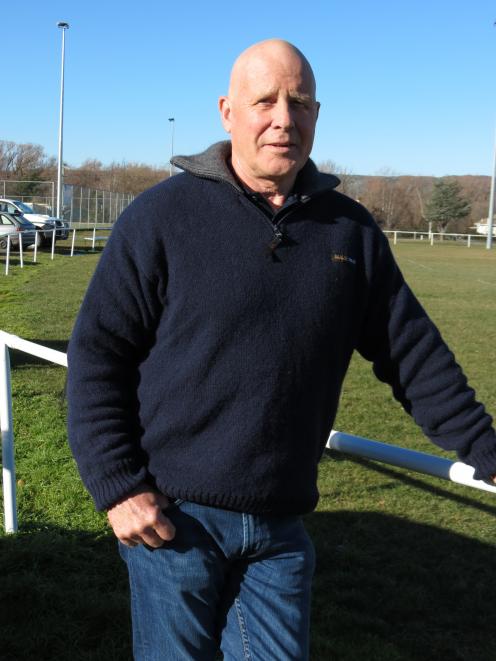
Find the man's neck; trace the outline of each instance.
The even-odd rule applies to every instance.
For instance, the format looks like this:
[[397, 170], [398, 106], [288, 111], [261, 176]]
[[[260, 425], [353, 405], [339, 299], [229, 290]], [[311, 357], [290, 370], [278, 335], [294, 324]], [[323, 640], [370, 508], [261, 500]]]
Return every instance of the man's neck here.
[[279, 179], [266, 179], [253, 177], [246, 174], [240, 165], [235, 159], [230, 159], [229, 165], [234, 174], [246, 190], [262, 195], [274, 210], [281, 209], [292, 190], [296, 179], [296, 175]]

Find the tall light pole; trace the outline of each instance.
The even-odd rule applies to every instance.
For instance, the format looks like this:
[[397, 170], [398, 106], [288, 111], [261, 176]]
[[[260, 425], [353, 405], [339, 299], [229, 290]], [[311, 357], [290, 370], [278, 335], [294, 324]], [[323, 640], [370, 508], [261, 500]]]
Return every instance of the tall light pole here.
[[[496, 133], [495, 136], [494, 159], [491, 183], [489, 206], [487, 225], [487, 234], [486, 249], [492, 249], [494, 208], [495, 198], [496, 170]], [[496, 20], [493, 24], [493, 27], [496, 26]]]
[[57, 183], [57, 207], [56, 214], [58, 218], [60, 218], [63, 204], [63, 118], [64, 96], [64, 74], [65, 52], [65, 32], [69, 27], [69, 23], [61, 21], [56, 24], [62, 31], [62, 45], [61, 68], [60, 102], [59, 126], [58, 145], [58, 160]]
[[170, 177], [172, 177], [173, 172], [173, 168], [172, 159], [174, 152], [174, 130], [175, 118], [171, 117], [167, 119], [171, 124], [171, 149], [170, 170]]
[[490, 196], [489, 205], [487, 227], [487, 234], [486, 249], [492, 249], [493, 229], [493, 223], [495, 200], [495, 191], [496, 169], [496, 135], [495, 137], [494, 160], [492, 177], [491, 182]]

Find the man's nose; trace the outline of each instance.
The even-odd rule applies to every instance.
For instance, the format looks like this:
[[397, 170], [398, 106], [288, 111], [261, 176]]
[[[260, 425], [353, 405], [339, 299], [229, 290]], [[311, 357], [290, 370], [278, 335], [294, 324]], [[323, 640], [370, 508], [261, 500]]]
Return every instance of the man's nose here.
[[274, 126], [278, 128], [282, 128], [287, 130], [291, 128], [295, 125], [292, 107], [288, 100], [280, 98], [274, 107], [273, 112], [273, 116], [272, 121]]

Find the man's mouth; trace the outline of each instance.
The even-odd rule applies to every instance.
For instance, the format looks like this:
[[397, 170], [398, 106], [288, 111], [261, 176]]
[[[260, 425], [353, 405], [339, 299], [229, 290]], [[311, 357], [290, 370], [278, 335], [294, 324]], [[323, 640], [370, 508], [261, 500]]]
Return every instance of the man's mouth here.
[[266, 143], [266, 146], [268, 146], [275, 149], [282, 150], [287, 150], [292, 148], [295, 147], [295, 144], [291, 142], [272, 142], [270, 143]]

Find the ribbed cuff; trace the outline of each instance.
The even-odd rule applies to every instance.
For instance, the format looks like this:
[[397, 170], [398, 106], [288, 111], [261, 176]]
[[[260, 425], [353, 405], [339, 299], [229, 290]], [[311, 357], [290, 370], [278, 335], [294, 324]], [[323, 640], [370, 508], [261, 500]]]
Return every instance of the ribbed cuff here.
[[474, 479], [486, 480], [496, 475], [496, 433], [492, 429], [473, 445], [483, 446], [479, 448], [472, 446], [472, 450], [464, 460], [475, 468]]
[[96, 477], [92, 477], [85, 481], [85, 486], [94, 500], [96, 509], [100, 511], [106, 510], [132, 491], [140, 484], [146, 482], [147, 472], [145, 466], [137, 466], [131, 460], [115, 467], [113, 471]]

